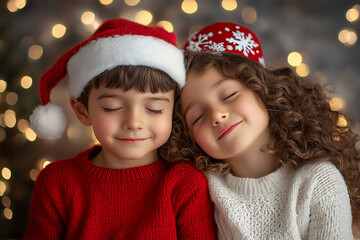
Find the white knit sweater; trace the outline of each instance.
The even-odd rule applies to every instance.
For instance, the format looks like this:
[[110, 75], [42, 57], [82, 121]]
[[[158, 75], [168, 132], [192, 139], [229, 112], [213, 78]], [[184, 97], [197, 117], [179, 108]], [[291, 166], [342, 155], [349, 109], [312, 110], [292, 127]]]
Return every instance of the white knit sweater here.
[[343, 177], [334, 165], [329, 162], [318, 162], [305, 165], [296, 170], [289, 165], [285, 166], [270, 174], [259, 179], [247, 178], [239, 178], [229, 174], [222, 177], [212, 172], [207, 175], [209, 183], [210, 194], [215, 205], [215, 218], [218, 228], [218, 236], [220, 240], [243, 239], [337, 239], [345, 240], [353, 238], [351, 226], [352, 222], [351, 210], [349, 197]]

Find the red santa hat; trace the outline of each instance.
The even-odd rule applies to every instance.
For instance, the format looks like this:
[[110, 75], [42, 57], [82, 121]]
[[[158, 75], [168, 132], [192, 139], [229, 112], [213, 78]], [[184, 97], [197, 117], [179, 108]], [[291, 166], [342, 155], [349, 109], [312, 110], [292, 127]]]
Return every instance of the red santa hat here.
[[145, 26], [125, 19], [112, 19], [104, 22], [95, 32], [90, 38], [80, 43], [61, 56], [41, 77], [39, 85], [40, 97], [42, 105], [36, 108], [30, 118], [31, 128], [36, 132], [39, 137], [47, 139], [54, 139], [60, 137], [65, 129], [66, 125], [66, 117], [61, 107], [55, 105], [50, 102], [50, 92], [63, 78], [68, 77], [70, 95], [75, 98], [78, 98], [89, 81], [104, 71], [112, 69], [117, 66], [124, 65], [137, 65], [146, 66], [164, 71], [181, 87], [185, 84], [185, 72], [183, 52], [177, 48], [175, 34], [168, 32], [162, 28]]
[[256, 35], [249, 29], [238, 24], [229, 22], [217, 22], [203, 28], [191, 36], [185, 44], [184, 49], [190, 51], [195, 52], [208, 51], [218, 53], [229, 52], [242, 55], [247, 57], [252, 60], [256, 61], [265, 66], [263, 55], [260, 43]]

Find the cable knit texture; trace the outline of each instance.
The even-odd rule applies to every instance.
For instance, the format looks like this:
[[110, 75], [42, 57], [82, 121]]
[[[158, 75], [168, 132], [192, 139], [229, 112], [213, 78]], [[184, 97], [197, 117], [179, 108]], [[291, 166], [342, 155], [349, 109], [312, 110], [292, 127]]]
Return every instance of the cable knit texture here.
[[317, 162], [315, 163], [307, 164], [296, 170], [289, 165], [285, 166], [270, 174], [259, 179], [245, 178], [239, 178], [229, 174], [222, 177], [214, 173], [208, 174], [210, 194], [215, 206], [215, 218], [218, 228], [218, 239], [318, 239], [353, 239], [351, 226], [352, 222], [350, 202], [346, 186], [343, 177], [334, 165], [329, 162]]
[[28, 226], [25, 235], [25, 239], [128, 239], [216, 239], [216, 229], [213, 214], [213, 207], [208, 192], [206, 177], [190, 163], [184, 162], [169, 164], [159, 160], [149, 165], [134, 168], [122, 169], [112, 169], [99, 167], [91, 163], [88, 158], [89, 154], [94, 150], [99, 151], [98, 147], [87, 150], [70, 159], [55, 161], [42, 170], [37, 179], [34, 190]]

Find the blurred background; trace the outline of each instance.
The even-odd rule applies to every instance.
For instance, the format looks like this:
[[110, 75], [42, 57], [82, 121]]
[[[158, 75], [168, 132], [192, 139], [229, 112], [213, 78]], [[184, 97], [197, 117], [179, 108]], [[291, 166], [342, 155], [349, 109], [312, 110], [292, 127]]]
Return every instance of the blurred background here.
[[[272, 68], [290, 66], [301, 76], [315, 78], [334, 92], [335, 96], [329, 103], [333, 109], [344, 109], [358, 124], [360, 120], [360, 78], [360, 50], [358, 36], [360, 28], [359, 14], [360, 4], [359, 0], [165, 0], [31, 0], [0, 0], [0, 239], [21, 239], [26, 228], [34, 183], [39, 172], [49, 163], [58, 159], [69, 157], [97, 142], [92, 132], [78, 123], [70, 108], [65, 80], [51, 92], [52, 102], [64, 108], [69, 122], [64, 136], [56, 141], [46, 141], [39, 139], [29, 127], [28, 117], [40, 102], [37, 90], [38, 81], [43, 72], [55, 62], [57, 58], [67, 50], [89, 37], [103, 20], [118, 17], [125, 18], [149, 25], [157, 25], [177, 34], [178, 47], [182, 47], [190, 34], [204, 26], [217, 21], [233, 21], [252, 29], [259, 38], [262, 45], [266, 65]], [[346, 125], [349, 119], [341, 118], [338, 123]]]

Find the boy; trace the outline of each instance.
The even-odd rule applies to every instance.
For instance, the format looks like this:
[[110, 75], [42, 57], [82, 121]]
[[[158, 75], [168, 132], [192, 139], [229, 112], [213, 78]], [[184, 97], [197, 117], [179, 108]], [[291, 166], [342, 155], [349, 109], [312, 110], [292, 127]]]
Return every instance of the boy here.
[[175, 36], [162, 29], [144, 26], [122, 19], [115, 19], [104, 22], [96, 32], [88, 39], [67, 52], [42, 76], [40, 84], [40, 93], [43, 106], [38, 107], [30, 118], [32, 128], [43, 138], [51, 139], [59, 136], [65, 127], [65, 118], [60, 108], [51, 104], [49, 96], [52, 88], [68, 74], [71, 105], [78, 119], [86, 126], [91, 126], [101, 146], [95, 146], [78, 154], [73, 158], [57, 161], [47, 166], [39, 175], [35, 185], [28, 227], [24, 239], [216, 239], [215, 228], [212, 211], [212, 205], [209, 199], [206, 179], [203, 174], [189, 163], [181, 162], [171, 164], [163, 161], [167, 154], [166, 142], [171, 134], [174, 103], [179, 97], [179, 85], [183, 86], [185, 79], [185, 72], [182, 52], [176, 47]]

